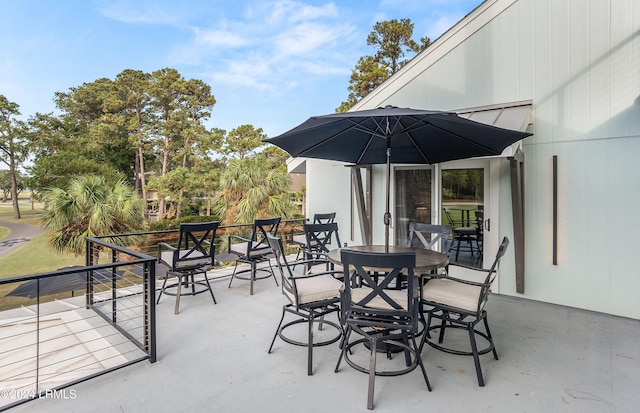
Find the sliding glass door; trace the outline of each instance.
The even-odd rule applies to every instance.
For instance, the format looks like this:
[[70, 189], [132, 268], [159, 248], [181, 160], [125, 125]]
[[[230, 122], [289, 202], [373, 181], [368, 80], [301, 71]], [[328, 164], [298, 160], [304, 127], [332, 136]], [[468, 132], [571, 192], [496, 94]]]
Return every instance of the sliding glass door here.
[[482, 268], [485, 259], [484, 238], [490, 227], [489, 192], [489, 162], [480, 160], [468, 160], [447, 163], [442, 166], [395, 166], [393, 176], [393, 237], [395, 245], [407, 245], [409, 223], [413, 221], [421, 223], [445, 224], [452, 227], [450, 257], [450, 261]]
[[458, 169], [443, 169], [441, 175], [442, 223], [452, 228], [452, 243], [450, 251], [450, 262], [455, 262], [482, 268], [483, 260], [483, 238], [485, 206], [484, 198], [485, 182], [485, 168], [462, 168]]
[[395, 207], [393, 215], [393, 224], [395, 245], [407, 246], [409, 222], [413, 221], [423, 223], [431, 223], [432, 203], [432, 188], [431, 190], [432, 173], [431, 168], [425, 167], [417, 169], [413, 168], [396, 167], [394, 176], [395, 202]]

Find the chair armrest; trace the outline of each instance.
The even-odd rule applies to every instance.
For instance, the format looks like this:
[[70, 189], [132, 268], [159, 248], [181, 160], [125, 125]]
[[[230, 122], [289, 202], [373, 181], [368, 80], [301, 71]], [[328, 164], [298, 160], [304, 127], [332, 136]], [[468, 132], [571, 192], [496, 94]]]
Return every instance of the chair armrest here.
[[228, 244], [228, 248], [227, 252], [231, 253], [232, 252], [231, 249], [232, 241], [231, 243], [232, 238], [240, 240], [243, 242], [249, 242], [252, 240], [236, 235], [229, 235], [228, 237], [228, 241], [227, 246]]
[[[178, 249], [176, 247], [165, 242], [161, 242], [159, 243], [158, 244], [158, 248], [157, 261], [160, 262], [164, 262], [162, 259], [162, 253], [163, 249], [166, 250], [174, 252]], [[167, 262], [167, 264], [172, 267], [173, 263], [171, 262]]]
[[304, 235], [304, 231], [302, 229], [296, 228], [291, 228], [290, 231], [290, 236], [288, 241], [291, 242], [295, 242], [292, 238], [296, 235]]
[[465, 264], [461, 263], [457, 263], [453, 264], [449, 264], [450, 267], [458, 267], [475, 271], [480, 272], [486, 272], [490, 271], [488, 269], [480, 268]]
[[164, 248], [174, 251], [178, 248], [165, 242], [159, 242], [158, 245], [159, 249]]
[[454, 277], [447, 274], [428, 274], [422, 277], [428, 282], [431, 279], [439, 279], [448, 280], [474, 286], [482, 287], [486, 285], [484, 282], [476, 282], [459, 278]]
[[291, 280], [295, 280], [311, 278], [320, 276], [325, 275], [330, 275], [335, 276], [333, 277], [337, 279], [341, 277], [336, 277], [335, 274], [337, 274], [341, 276], [343, 276], [343, 271], [335, 270], [331, 270], [333, 271], [328, 271], [317, 273], [313, 273], [297, 275], [292, 276], [287, 278]]
[[174, 246], [165, 242], [161, 242], [159, 243], [158, 244], [158, 261], [160, 261], [162, 252], [163, 250], [176, 251], [177, 249], [178, 248]]

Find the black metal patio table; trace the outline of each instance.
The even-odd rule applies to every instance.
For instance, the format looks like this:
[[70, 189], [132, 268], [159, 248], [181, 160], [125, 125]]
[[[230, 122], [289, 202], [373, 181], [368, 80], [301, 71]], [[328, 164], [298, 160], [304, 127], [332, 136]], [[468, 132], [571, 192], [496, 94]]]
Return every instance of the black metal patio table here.
[[[416, 248], [400, 246], [389, 246], [387, 252], [384, 245], [362, 245], [358, 246], [352, 246], [331, 250], [328, 254], [328, 260], [334, 264], [341, 265], [341, 249], [344, 249], [363, 252], [383, 253], [386, 252], [390, 253], [413, 252], [416, 254], [416, 266], [414, 270], [414, 274], [418, 275], [429, 273], [433, 270], [444, 267], [448, 264], [449, 260], [448, 255], [432, 250], [421, 248]], [[375, 271], [375, 269], [370, 270]]]

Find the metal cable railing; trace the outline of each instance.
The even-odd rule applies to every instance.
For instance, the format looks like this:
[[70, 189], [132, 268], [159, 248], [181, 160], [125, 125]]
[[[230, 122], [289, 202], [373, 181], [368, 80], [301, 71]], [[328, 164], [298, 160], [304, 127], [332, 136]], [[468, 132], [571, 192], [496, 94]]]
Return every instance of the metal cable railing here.
[[[155, 308], [157, 243], [177, 240], [178, 230], [171, 230], [143, 232], [87, 238], [86, 265], [66, 268], [44, 273], [0, 279], [0, 289], [5, 291], [0, 300], [0, 412], [38, 397], [74, 397], [72, 385], [143, 360], [156, 361], [156, 337]], [[219, 226], [217, 252], [227, 251], [227, 234], [250, 233], [251, 224]], [[300, 228], [305, 219], [283, 220], [279, 231], [285, 240], [292, 234], [293, 228]], [[136, 244], [127, 244], [124, 240], [130, 240]]]
[[109, 263], [95, 265], [89, 260], [87, 266], [72, 267], [46, 273], [0, 279], [0, 287], [10, 290], [0, 300], [0, 411], [35, 398], [59, 395], [74, 384], [143, 360], [155, 361], [155, 258], [147, 255], [96, 239], [88, 238], [89, 252], [100, 246], [102, 255], [114, 257]]

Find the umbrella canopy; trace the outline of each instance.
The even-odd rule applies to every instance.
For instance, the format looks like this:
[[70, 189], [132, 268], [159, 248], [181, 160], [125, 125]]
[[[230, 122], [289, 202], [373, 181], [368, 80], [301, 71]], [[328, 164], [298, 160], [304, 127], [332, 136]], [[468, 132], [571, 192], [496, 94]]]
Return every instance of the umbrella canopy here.
[[363, 165], [376, 164], [387, 164], [387, 172], [385, 226], [385, 245], [388, 245], [388, 233], [390, 221], [389, 205], [390, 163], [399, 164], [431, 164], [475, 157], [498, 155], [508, 146], [532, 134], [500, 128], [459, 117], [456, 113], [405, 108], [387, 106], [382, 108], [325, 115], [313, 117], [296, 127], [278, 136], [264, 140], [286, 150], [291, 156], [333, 160]]

